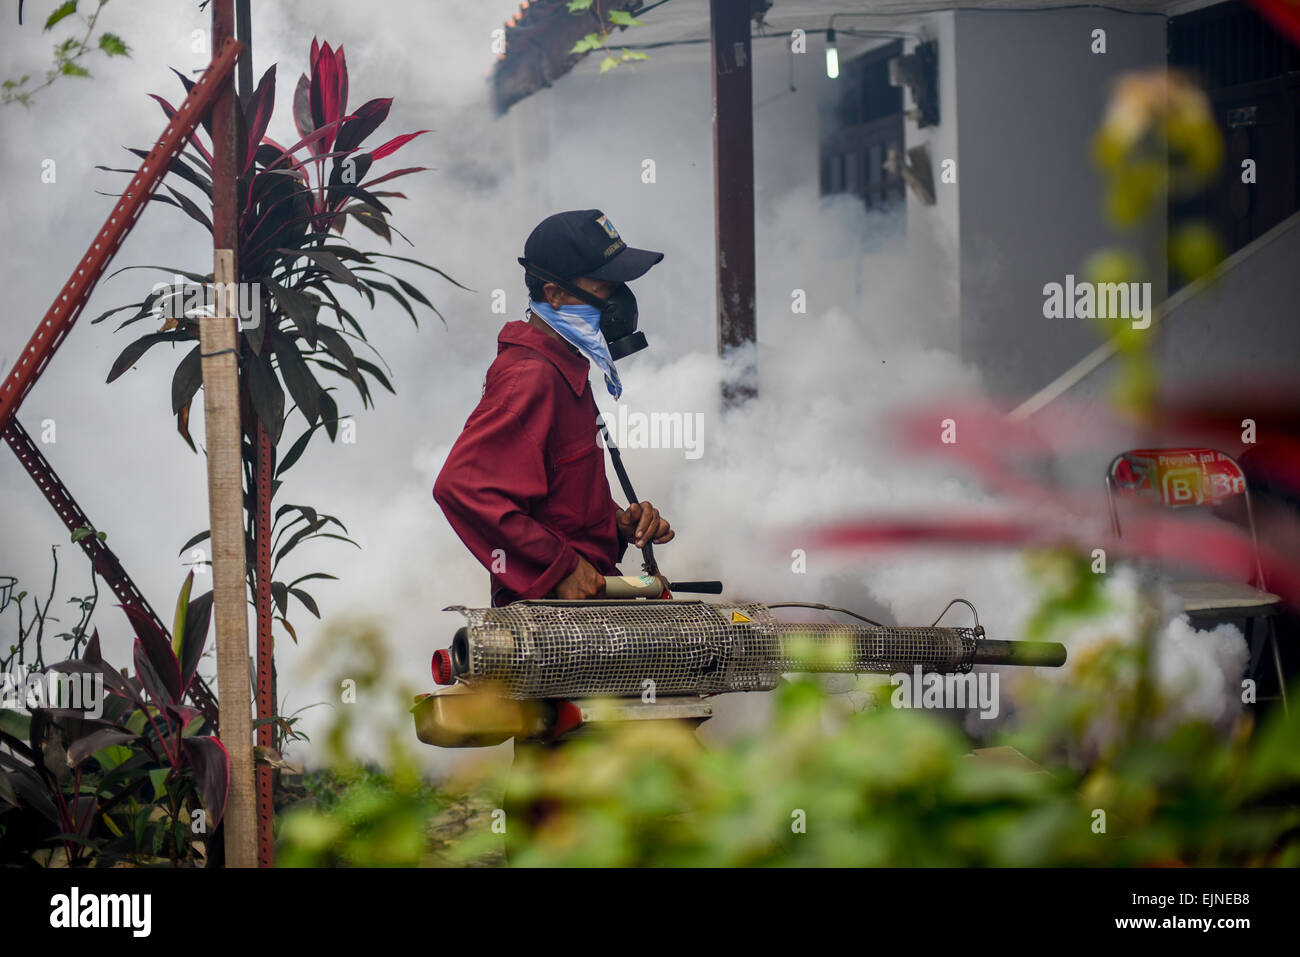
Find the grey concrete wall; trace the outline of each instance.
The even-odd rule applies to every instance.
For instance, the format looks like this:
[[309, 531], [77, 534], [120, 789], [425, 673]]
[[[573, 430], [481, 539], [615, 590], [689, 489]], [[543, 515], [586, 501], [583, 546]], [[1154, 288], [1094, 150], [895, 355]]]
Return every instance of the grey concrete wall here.
[[1275, 377], [1293, 380], [1300, 357], [1300, 278], [1295, 269], [1300, 260], [1300, 217], [1294, 216], [1248, 248], [1249, 255], [1208, 288], [1172, 309], [1164, 321], [1157, 350], [1163, 375], [1173, 381], [1192, 383], [1229, 379], [1239, 384]]
[[[956, 15], [956, 107], [960, 120], [959, 193], [962, 356], [979, 365], [992, 391], [1029, 394], [1098, 344], [1098, 334], [1087, 320], [1050, 320], [1043, 318], [1043, 285], [1077, 275], [1088, 256], [1118, 238], [1101, 220], [1101, 183], [1092, 166], [1090, 147], [1114, 79], [1126, 71], [1164, 65], [1166, 25], [1162, 17], [1089, 9], [1042, 12], [957, 11]], [[1091, 33], [1098, 28], [1106, 30], [1107, 53], [1091, 53]]]
[[[951, 159], [960, 169], [959, 131], [961, 123], [957, 108], [956, 12], [945, 11], [920, 18], [911, 25], [927, 40], [932, 39], [937, 43], [938, 67], [939, 123], [921, 130], [912, 120], [905, 121], [905, 140], [907, 149], [922, 145], [927, 146], [935, 190], [934, 206], [925, 205], [909, 189], [907, 197], [907, 254], [910, 259], [927, 264], [931, 268], [927, 280], [936, 292], [936, 307], [931, 314], [916, 318], [927, 325], [927, 339], [934, 344], [955, 353], [961, 349], [960, 266], [959, 246], [961, 181], [942, 182], [944, 163]], [[905, 109], [916, 107], [910, 91], [905, 91]], [[916, 41], [905, 44], [907, 53], [915, 48]]]

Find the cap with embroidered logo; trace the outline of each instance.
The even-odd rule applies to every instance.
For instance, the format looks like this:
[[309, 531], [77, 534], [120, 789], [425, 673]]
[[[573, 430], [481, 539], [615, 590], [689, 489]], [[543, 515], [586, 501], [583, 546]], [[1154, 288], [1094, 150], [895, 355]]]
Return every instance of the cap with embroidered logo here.
[[564, 280], [586, 277], [618, 283], [628, 282], [641, 276], [663, 259], [663, 253], [628, 246], [605, 214], [597, 209], [561, 212], [551, 215], [538, 224], [526, 240], [522, 264], [536, 266]]

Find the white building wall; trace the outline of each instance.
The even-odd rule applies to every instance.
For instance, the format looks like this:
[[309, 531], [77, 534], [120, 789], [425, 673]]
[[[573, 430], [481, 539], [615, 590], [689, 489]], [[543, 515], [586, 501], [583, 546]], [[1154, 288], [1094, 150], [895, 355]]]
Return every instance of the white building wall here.
[[[1165, 64], [1165, 18], [1084, 7], [1046, 12], [969, 10], [955, 12], [956, 112], [960, 118], [959, 203], [962, 355], [980, 366], [992, 391], [1019, 394], [1034, 392], [1099, 343], [1098, 333], [1089, 321], [1043, 318], [1043, 285], [1080, 273], [1086, 258], [1120, 238], [1103, 222], [1101, 181], [1091, 162], [1091, 146], [1114, 80], [1127, 71], [1153, 68]], [[1092, 53], [1092, 31], [1106, 30], [1106, 53]], [[1157, 264], [1156, 300], [1164, 297]], [[951, 112], [952, 101], [940, 105]]]
[[[907, 149], [922, 145], [927, 147], [935, 191], [935, 205], [926, 205], [909, 190], [907, 198], [907, 252], [909, 260], [926, 265], [936, 308], [923, 320], [930, 326], [928, 339], [931, 344], [956, 352], [961, 349], [960, 266], [959, 245], [961, 180], [943, 182], [944, 163], [950, 161], [960, 170], [956, 55], [955, 50], [955, 12], [945, 11], [920, 18], [912, 27], [924, 41], [934, 40], [937, 44], [939, 123], [921, 130], [913, 120], [905, 121], [905, 145]], [[915, 103], [910, 91], [905, 91], [905, 110], [915, 109]], [[918, 41], [908, 41], [904, 52], [912, 52]]]

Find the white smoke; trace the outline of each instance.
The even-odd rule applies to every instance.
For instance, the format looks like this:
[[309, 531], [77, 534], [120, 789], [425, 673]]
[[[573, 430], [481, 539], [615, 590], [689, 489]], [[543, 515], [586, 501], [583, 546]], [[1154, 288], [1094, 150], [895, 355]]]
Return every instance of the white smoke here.
[[[305, 669], [326, 627], [364, 619], [386, 630], [403, 683], [431, 690], [428, 659], [460, 623], [445, 605], [488, 603], [487, 575], [454, 535], [430, 494], [435, 475], [477, 400], [500, 326], [523, 308], [523, 278], [515, 260], [533, 224], [556, 209], [602, 207], [631, 244], [666, 251], [665, 261], [634, 285], [651, 348], [620, 364], [628, 410], [703, 413], [703, 456], [689, 461], [680, 449], [627, 449], [624, 457], [639, 496], [657, 504], [679, 535], [656, 553], [670, 578], [721, 578], [734, 599], [822, 601], [901, 623], [927, 625], [953, 596], [973, 600], [991, 637], [1018, 637], [1035, 599], [1019, 559], [1009, 552], [910, 553], [851, 560], [798, 542], [798, 529], [882, 510], [971, 510], [990, 501], [983, 489], [961, 474], [921, 467], [896, 448], [889, 414], [915, 400], [981, 396], [980, 376], [953, 353], [958, 343], [956, 264], [949, 230], [933, 210], [912, 203], [905, 218], [867, 213], [856, 199], [816, 196], [816, 61], [756, 52], [757, 159], [758, 400], [723, 416], [718, 398], [725, 369], [716, 356], [709, 75], [704, 55], [596, 74], [591, 63], [495, 120], [486, 104], [491, 30], [517, 9], [517, 2], [384, 3], [378, 30], [375, 5], [322, 0], [309, 5], [254, 5], [256, 74], [278, 61], [280, 101], [269, 134], [287, 145], [295, 139], [286, 108], [313, 34], [347, 49], [353, 107], [376, 95], [396, 97], [386, 134], [432, 128], [384, 167], [423, 165], [433, 169], [396, 181], [393, 221], [416, 245], [391, 250], [435, 263], [475, 291], [462, 293], [412, 267], [402, 275], [419, 283], [448, 318], [445, 326], [425, 311], [420, 331], [388, 300], [360, 313], [369, 338], [389, 363], [397, 397], [376, 387], [376, 409], [363, 410], [351, 384], [324, 377], [357, 427], [355, 445], [329, 445], [320, 436], [287, 478], [277, 502], [305, 502], [342, 519], [362, 550], [327, 540], [295, 551], [279, 577], [326, 569], [340, 581], [308, 583], [325, 621], [291, 605], [300, 643], [276, 639], [285, 711], [321, 700], [338, 705], [338, 688]], [[129, 64], [98, 66], [95, 86], [55, 85], [32, 114], [11, 113], [2, 158], [13, 222], [30, 223], [0, 269], [17, 296], [3, 320], [6, 340], [23, 342], [112, 204], [92, 192], [122, 183], [90, 166], [120, 163], [120, 145], [147, 145], [162, 123], [146, 92], [180, 98], [167, 64], [190, 70], [203, 62], [188, 47], [205, 14], [186, 21], [170, 3], [140, 1], [105, 8], [136, 54]], [[208, 521], [203, 462], [175, 436], [165, 397], [178, 356], [157, 350], [111, 387], [94, 383], [143, 323], [117, 334], [82, 320], [22, 411], [65, 423], [54, 463], [160, 612], [169, 609], [185, 572], [174, 549]], [[1162, 680], [1199, 679], [1179, 700], [1186, 713], [1224, 721], [1236, 697], [1214, 683], [1213, 665], [1236, 665], [1242, 653], [1229, 629], [1195, 637], [1173, 624], [1162, 635]], [[1, 571], [44, 581], [50, 542], [65, 541], [63, 529], [12, 457], [0, 469], [5, 497], [30, 503], [0, 542]], [[173, 209], [152, 206], [114, 266], [153, 262], [205, 271], [211, 255], [206, 236]], [[762, 720], [770, 695], [720, 699], [704, 734], [719, 736]], [[140, 297], [156, 277], [132, 272], [100, 286], [86, 316]], [[129, 661], [126, 625], [104, 601], [97, 619], [111, 661]], [[379, 727], [392, 702], [362, 702], [353, 725]], [[59, 185], [32, 188], [45, 154], [59, 159]], [[421, 748], [430, 769], [480, 755]], [[330, 712], [322, 707], [304, 715], [302, 729], [319, 739]], [[800, 93], [772, 101], [795, 69]], [[616, 409], [596, 377], [592, 385], [608, 418]], [[657, 182], [640, 179], [645, 158], [657, 160]], [[190, 428], [202, 447], [203, 421], [197, 402]], [[305, 427], [296, 415], [285, 428], [289, 442]], [[492, 311], [495, 290], [505, 291], [507, 312]], [[89, 405], [75, 398], [89, 388], [103, 399]], [[791, 550], [802, 547], [807, 567], [800, 571]], [[150, 476], [117, 485], [104, 476]], [[807, 312], [791, 310], [801, 289]], [[53, 122], [71, 110], [78, 124]]]

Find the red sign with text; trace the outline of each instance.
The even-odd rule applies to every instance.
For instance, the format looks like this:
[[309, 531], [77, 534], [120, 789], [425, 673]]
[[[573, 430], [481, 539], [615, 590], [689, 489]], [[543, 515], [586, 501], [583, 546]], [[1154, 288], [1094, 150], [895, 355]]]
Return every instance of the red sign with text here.
[[1147, 449], [1126, 452], [1115, 460], [1111, 469], [1112, 482], [1119, 493], [1129, 496], [1158, 500], [1165, 505], [1175, 507], [1217, 504], [1230, 497], [1244, 493], [1246, 488], [1245, 477], [1240, 467], [1230, 456], [1212, 449]]

